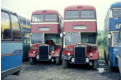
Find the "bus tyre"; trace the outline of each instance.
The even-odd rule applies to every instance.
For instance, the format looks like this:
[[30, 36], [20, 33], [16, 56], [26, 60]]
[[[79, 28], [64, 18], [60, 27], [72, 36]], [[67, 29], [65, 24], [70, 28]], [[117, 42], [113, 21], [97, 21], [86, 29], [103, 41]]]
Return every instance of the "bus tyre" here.
[[93, 64], [93, 69], [97, 70], [98, 66], [98, 61], [94, 61]]
[[29, 60], [31, 65], [35, 64], [35, 59], [33, 58], [29, 58]]
[[68, 62], [65, 60], [63, 60], [63, 67], [64, 69], [68, 68]]
[[56, 64], [59, 65], [60, 63], [60, 58], [58, 57], [56, 57]]
[[15, 75], [19, 76], [20, 75], [20, 71], [15, 72], [13, 75]]

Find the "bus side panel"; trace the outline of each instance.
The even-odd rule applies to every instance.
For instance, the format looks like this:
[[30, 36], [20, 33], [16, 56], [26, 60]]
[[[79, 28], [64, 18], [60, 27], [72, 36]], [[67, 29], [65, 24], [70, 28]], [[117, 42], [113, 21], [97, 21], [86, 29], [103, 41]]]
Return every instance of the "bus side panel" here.
[[19, 66], [22, 65], [23, 50], [23, 43], [21, 42], [1, 42], [1, 55], [2, 53], [1, 58], [1, 70], [2, 72], [8, 70]]
[[110, 60], [111, 58], [110, 62], [111, 61], [113, 67], [118, 67], [118, 65], [117, 58], [115, 54], [113, 54], [114, 52], [114, 47], [108, 47], [110, 58], [111, 56]]
[[119, 50], [118, 61], [118, 68], [119, 66], [120, 73], [121, 75], [121, 45], [119, 46]]
[[121, 18], [115, 18], [117, 19], [111, 18], [110, 19], [110, 24], [109, 22], [110, 26], [110, 30], [114, 31], [118, 31], [120, 30], [115, 28], [117, 27], [115, 27], [117, 23], [121, 23]]

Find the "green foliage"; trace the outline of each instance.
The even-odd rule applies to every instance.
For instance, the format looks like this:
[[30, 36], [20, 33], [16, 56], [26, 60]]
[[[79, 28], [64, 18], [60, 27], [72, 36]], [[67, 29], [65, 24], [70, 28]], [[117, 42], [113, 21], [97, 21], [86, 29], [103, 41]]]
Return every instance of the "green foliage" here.
[[99, 46], [103, 46], [103, 42], [104, 32], [103, 30], [98, 30], [98, 38], [97, 36], [98, 44]]

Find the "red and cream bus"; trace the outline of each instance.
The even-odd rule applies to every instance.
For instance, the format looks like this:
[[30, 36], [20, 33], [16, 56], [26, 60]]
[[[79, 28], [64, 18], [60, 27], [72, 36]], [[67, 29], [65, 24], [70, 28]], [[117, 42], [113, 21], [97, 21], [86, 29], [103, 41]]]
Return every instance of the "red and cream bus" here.
[[62, 30], [61, 17], [57, 11], [55, 10], [37, 10], [39, 11], [35, 11], [32, 13], [31, 22], [31, 37], [30, 50], [28, 55], [30, 59], [30, 63], [33, 64], [38, 61], [49, 61], [56, 62], [56, 64], [59, 64], [61, 60], [62, 46], [62, 37], [60, 37], [61, 35]]
[[76, 5], [78, 6], [70, 6], [65, 8], [64, 13], [64, 18], [63, 35], [64, 39], [63, 44], [63, 52], [62, 56], [63, 62], [63, 67], [66, 68], [67, 68], [69, 64], [88, 64], [94, 66], [95, 70], [97, 68], [98, 64], [99, 54], [97, 44], [97, 26], [96, 13], [96, 9], [92, 6], [80, 5]]

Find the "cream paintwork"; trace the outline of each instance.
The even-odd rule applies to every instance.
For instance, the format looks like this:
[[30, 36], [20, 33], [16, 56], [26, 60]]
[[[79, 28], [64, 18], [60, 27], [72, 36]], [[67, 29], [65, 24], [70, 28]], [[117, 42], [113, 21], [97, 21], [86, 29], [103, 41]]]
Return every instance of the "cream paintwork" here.
[[70, 22], [73, 21], [71, 22], [78, 21], [98, 21], [95, 19], [77, 19], [75, 20], [64, 20], [64, 22]]
[[43, 22], [37, 23], [39, 22], [35, 23], [30, 23], [33, 24], [59, 24], [59, 22]]

